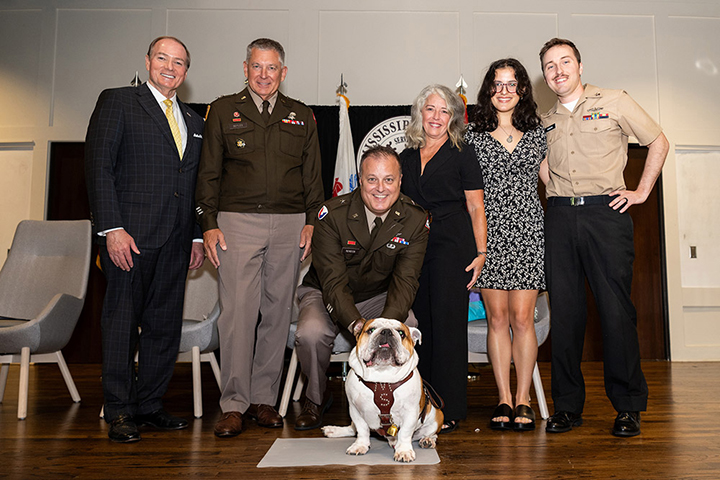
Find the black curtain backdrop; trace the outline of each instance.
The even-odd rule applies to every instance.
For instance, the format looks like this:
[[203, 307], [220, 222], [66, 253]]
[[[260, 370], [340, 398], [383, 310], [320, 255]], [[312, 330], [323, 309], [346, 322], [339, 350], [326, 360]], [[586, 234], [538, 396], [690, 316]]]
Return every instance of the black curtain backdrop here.
[[[337, 147], [339, 136], [339, 106], [310, 106], [314, 113], [316, 119], [322, 159], [322, 175], [325, 197], [329, 198], [332, 194], [332, 189], [334, 178], [334, 170], [337, 153]], [[380, 122], [392, 117], [410, 114], [410, 106], [352, 106], [348, 108], [355, 152], [357, 154], [360, 144], [367, 133]], [[207, 104], [188, 104], [192, 109], [204, 117], [207, 110]]]

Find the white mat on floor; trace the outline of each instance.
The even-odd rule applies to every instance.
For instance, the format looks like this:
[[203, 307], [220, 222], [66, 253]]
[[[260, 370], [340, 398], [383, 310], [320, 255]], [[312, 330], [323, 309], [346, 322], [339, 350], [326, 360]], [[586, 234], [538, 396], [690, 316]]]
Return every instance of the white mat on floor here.
[[[287, 467], [329, 465], [379, 465], [402, 464], [393, 460], [394, 451], [385, 440], [371, 438], [371, 448], [367, 454], [359, 456], [345, 454], [346, 449], [353, 443], [354, 438], [320, 438], [286, 439], [282, 438], [276, 440], [257, 466], [258, 468], [277, 467]], [[413, 448], [416, 454], [416, 460], [408, 464], [419, 465], [427, 465], [440, 463], [439, 457], [435, 449], [423, 449], [418, 446], [417, 442], [413, 442]]]

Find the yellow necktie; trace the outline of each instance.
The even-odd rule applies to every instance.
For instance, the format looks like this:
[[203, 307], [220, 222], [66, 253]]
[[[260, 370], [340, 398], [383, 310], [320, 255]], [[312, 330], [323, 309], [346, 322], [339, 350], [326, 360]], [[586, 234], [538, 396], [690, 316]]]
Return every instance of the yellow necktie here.
[[175, 118], [173, 111], [173, 101], [167, 98], [164, 102], [166, 106], [165, 114], [169, 124], [174, 139], [177, 147], [180, 158], [182, 159], [182, 139], [178, 124]]

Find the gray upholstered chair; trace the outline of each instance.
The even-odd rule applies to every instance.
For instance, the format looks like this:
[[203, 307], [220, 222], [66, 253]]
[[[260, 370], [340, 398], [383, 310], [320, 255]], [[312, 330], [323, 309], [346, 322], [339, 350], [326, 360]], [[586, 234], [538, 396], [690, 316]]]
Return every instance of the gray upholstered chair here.
[[[297, 329], [297, 320], [299, 312], [298, 302], [296, 300], [293, 305], [292, 320], [286, 346], [293, 351], [292, 353], [285, 380], [278, 413], [285, 418], [291, 397], [293, 401], [299, 401], [304, 385], [304, 377], [301, 372], [293, 392], [297, 370], [298, 360], [295, 348], [295, 333]], [[337, 335], [334, 343], [333, 352], [331, 356], [331, 362], [343, 362], [343, 377], [347, 372], [347, 362], [350, 352], [355, 345], [355, 340], [349, 331], [344, 331]], [[311, 264], [312, 259], [310, 255], [303, 263], [299, 276], [299, 283], [301, 283]]]
[[[304, 385], [304, 377], [301, 372], [293, 392], [293, 387], [297, 371], [298, 361], [294, 343], [297, 327], [297, 323], [293, 322], [290, 327], [290, 331], [287, 342], [287, 348], [293, 349], [285, 381], [278, 413], [283, 417], [286, 415], [292, 391], [292, 401], [299, 401]], [[343, 376], [347, 371], [347, 367], [346, 363], [349, 357], [349, 353], [355, 345], [355, 340], [349, 331], [342, 331], [335, 338], [333, 350], [330, 361], [333, 362], [342, 362], [345, 364], [343, 370]]]
[[[211, 366], [218, 387], [220, 387], [220, 368], [214, 353], [219, 346], [219, 339], [217, 326], [220, 310], [218, 299], [217, 271], [207, 259], [200, 269], [188, 272], [183, 310], [182, 330], [177, 362], [192, 362], [194, 418], [201, 418], [203, 414], [202, 395], [201, 362], [209, 362]], [[104, 417], [104, 406], [100, 412], [100, 418]], [[139, 359], [136, 351], [135, 362]]]
[[3, 397], [10, 363], [20, 363], [18, 406], [18, 419], [24, 419], [27, 415], [29, 363], [57, 363], [61, 371], [73, 401], [79, 402], [80, 398], [61, 351], [69, 341], [83, 307], [89, 274], [91, 249], [91, 227], [89, 221], [37, 221], [25, 220], [18, 225], [9, 254], [0, 273], [0, 402]]
[[[488, 363], [487, 350], [487, 342], [488, 326], [486, 320], [475, 320], [468, 323], [468, 363]], [[535, 321], [535, 327], [538, 345], [542, 345], [548, 337], [550, 329], [550, 313], [547, 293], [539, 294], [536, 302]], [[537, 361], [533, 371], [533, 382], [535, 389], [539, 409], [542, 418], [547, 420], [549, 413], [541, 377], [539, 371]]]
[[203, 414], [202, 399], [201, 362], [205, 361], [210, 363], [216, 382], [220, 387], [220, 369], [214, 352], [219, 346], [219, 341], [217, 325], [220, 309], [218, 298], [217, 271], [207, 259], [200, 269], [189, 272], [187, 281], [183, 313], [183, 322], [178, 362], [191, 361], [192, 365], [194, 409], [194, 416], [199, 419]]

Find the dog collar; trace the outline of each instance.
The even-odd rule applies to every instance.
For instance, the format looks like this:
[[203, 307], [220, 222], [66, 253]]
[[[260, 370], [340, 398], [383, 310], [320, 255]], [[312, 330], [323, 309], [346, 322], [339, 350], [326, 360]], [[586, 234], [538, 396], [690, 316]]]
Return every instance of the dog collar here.
[[379, 419], [380, 417], [380, 428], [375, 431], [383, 436], [394, 436], [397, 432], [397, 427], [392, 420], [392, 416], [390, 411], [394, 403], [394, 391], [409, 380], [414, 375], [414, 369], [407, 377], [397, 382], [392, 383], [384, 382], [369, 382], [358, 376], [361, 382], [367, 387], [374, 392], [374, 403], [380, 410]]

